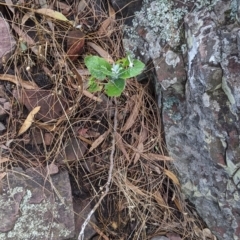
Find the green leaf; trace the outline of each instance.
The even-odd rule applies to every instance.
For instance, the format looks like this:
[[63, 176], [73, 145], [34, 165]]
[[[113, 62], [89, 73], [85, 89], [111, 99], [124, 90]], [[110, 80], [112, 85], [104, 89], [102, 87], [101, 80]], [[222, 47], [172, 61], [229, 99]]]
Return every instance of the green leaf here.
[[133, 63], [133, 67], [129, 66], [129, 68], [122, 70], [122, 71], [119, 76], [121, 78], [126, 79], [134, 77], [140, 74], [144, 70], [145, 66], [145, 64], [138, 60], [133, 60], [132, 65]]
[[112, 72], [111, 71], [111, 64], [110, 64], [104, 59], [97, 56], [86, 56], [84, 60], [85, 64], [87, 67], [89, 71], [93, 77], [99, 80], [103, 80], [107, 77], [105, 76], [111, 76]]
[[113, 81], [109, 81], [105, 86], [105, 93], [110, 97], [116, 96], [116, 97], [120, 96], [123, 91], [124, 90], [126, 81], [124, 79], [118, 78]]
[[129, 61], [127, 57], [126, 58], [118, 59], [120, 60], [116, 61], [116, 64], [121, 64], [121, 66], [125, 68], [129, 66]]
[[102, 88], [96, 80], [95, 78], [91, 77], [88, 82], [89, 88], [88, 86], [88, 90], [91, 92], [94, 92], [101, 91]]

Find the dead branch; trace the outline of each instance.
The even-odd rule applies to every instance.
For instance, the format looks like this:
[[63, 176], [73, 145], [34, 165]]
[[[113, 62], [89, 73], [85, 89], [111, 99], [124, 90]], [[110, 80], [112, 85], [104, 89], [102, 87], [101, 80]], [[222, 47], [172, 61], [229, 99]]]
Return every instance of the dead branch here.
[[110, 164], [108, 177], [107, 182], [105, 186], [105, 191], [100, 198], [97, 203], [94, 207], [89, 213], [87, 217], [82, 225], [81, 230], [78, 237], [78, 240], [84, 240], [84, 233], [85, 229], [89, 222], [92, 216], [96, 210], [100, 205], [105, 196], [108, 194], [110, 185], [112, 179], [112, 175], [114, 164], [114, 157], [116, 140], [117, 122], [117, 102], [115, 97], [115, 105], [114, 124], [112, 144], [112, 147], [110, 157]]

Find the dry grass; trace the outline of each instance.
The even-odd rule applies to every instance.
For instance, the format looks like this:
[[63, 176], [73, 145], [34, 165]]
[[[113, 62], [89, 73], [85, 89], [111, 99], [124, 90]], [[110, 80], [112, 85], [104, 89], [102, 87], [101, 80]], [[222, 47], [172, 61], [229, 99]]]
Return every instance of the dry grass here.
[[[115, 61], [125, 55], [122, 45], [122, 20], [109, 19], [109, 10], [100, 13], [93, 9], [94, 1], [89, 1], [89, 5], [80, 11], [78, 15], [79, 22], [86, 31], [84, 53], [77, 61], [72, 62], [66, 54], [65, 44], [70, 25], [38, 14], [33, 14], [30, 3], [23, 7], [19, 7], [9, 22], [15, 32], [18, 43], [15, 53], [6, 64], [5, 70], [14, 69], [16, 76], [28, 80], [34, 80], [34, 74], [29, 74], [25, 70], [29, 67], [38, 71], [43, 72], [51, 78], [54, 86], [51, 91], [67, 100], [68, 107], [62, 116], [52, 121], [44, 122], [35, 122], [28, 132], [17, 138], [16, 134], [26, 117], [26, 113], [21, 102], [19, 102], [9, 94], [13, 106], [8, 119], [8, 131], [0, 139], [2, 145], [10, 145], [2, 154], [2, 157], [8, 157], [10, 161], [2, 163], [2, 168], [6, 169], [16, 165], [26, 168], [31, 167], [43, 167], [52, 162], [56, 163], [59, 168], [67, 169], [73, 178], [74, 185], [81, 191], [86, 190], [90, 195], [90, 202], [94, 205], [99, 199], [107, 181], [110, 164], [110, 156], [112, 145], [112, 137], [116, 139], [113, 168], [109, 192], [103, 200], [97, 210], [96, 215], [99, 222], [95, 227], [100, 235], [99, 239], [149, 239], [154, 236], [174, 232], [182, 236], [182, 239], [200, 239], [198, 235], [202, 228], [200, 221], [194, 215], [191, 209], [183, 199], [177, 178], [170, 168], [169, 158], [165, 156], [167, 152], [162, 137], [161, 121], [156, 102], [149, 92], [149, 85], [141, 85], [134, 79], [129, 80], [125, 91], [115, 102], [102, 94], [94, 95], [103, 100], [102, 104], [82, 94], [86, 87], [87, 76], [77, 72], [81, 69], [85, 69], [83, 62], [83, 57], [88, 54], [98, 54], [91, 46], [90, 42], [99, 46], [102, 52], [107, 52]], [[77, 130], [80, 129], [89, 129], [104, 136], [102, 143], [90, 152], [86, 152], [80, 159], [77, 155], [75, 161], [58, 163], [58, 156], [69, 140], [73, 138], [80, 139]], [[93, 136], [87, 139], [80, 136], [81, 140], [87, 144], [89, 149], [97, 138]], [[113, 131], [113, 118], [116, 104], [118, 109], [117, 116], [117, 126], [115, 135]], [[44, 133], [50, 133], [53, 139], [51, 145], [45, 145]], [[36, 130], [41, 133], [42, 143], [38, 144], [35, 138]], [[104, 21], [111, 21], [106, 32], [102, 30], [101, 26]], [[24, 90], [10, 85], [21, 95]], [[24, 19], [30, 22], [28, 27], [22, 23]], [[22, 51], [23, 43], [27, 46], [27, 51]], [[29, 39], [31, 34], [37, 39]], [[61, 9], [55, 6], [55, 10], [61, 11]], [[30, 144], [29, 139], [33, 139], [33, 144]], [[87, 25], [93, 21], [92, 27]], [[75, 12], [75, 21], [78, 16]], [[48, 5], [52, 6], [50, 0]]]

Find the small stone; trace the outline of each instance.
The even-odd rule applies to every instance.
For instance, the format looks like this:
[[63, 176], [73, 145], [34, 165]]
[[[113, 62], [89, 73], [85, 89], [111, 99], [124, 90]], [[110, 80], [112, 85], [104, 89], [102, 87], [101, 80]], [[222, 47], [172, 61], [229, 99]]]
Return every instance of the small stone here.
[[67, 171], [62, 171], [59, 173], [51, 175], [50, 180], [46, 176], [47, 172], [37, 168], [30, 168], [25, 171], [20, 168], [14, 168], [13, 171], [8, 171], [7, 176], [2, 181], [3, 190], [0, 195], [0, 216], [6, 216], [1, 218], [0, 231], [0, 239], [19, 239], [19, 235], [23, 239], [29, 240], [32, 239], [56, 239], [60, 240], [73, 238], [75, 234], [74, 214], [71, 193], [71, 188]]
[[49, 133], [45, 133], [44, 136], [44, 141], [45, 145], [47, 145], [48, 146], [52, 144], [53, 138], [53, 134]]
[[0, 103], [5, 103], [6, 101], [6, 99], [4, 98], [0, 98]]
[[11, 106], [10, 102], [5, 102], [3, 105], [4, 109], [7, 111], [9, 111], [11, 108]]
[[4, 109], [0, 103], [0, 120], [4, 120], [6, 116], [7, 115], [5, 110]]
[[170, 240], [170, 239], [164, 236], [156, 236], [152, 238], [150, 239], [152, 240]]
[[6, 130], [6, 128], [3, 124], [3, 123], [0, 122], [0, 133], [1, 133]]

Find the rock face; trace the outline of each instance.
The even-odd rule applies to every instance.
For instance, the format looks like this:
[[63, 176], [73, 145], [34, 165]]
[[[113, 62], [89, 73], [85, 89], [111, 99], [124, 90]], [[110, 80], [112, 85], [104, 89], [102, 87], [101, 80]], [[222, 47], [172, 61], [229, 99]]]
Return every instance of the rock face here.
[[[222, 27], [216, 23], [216, 18], [205, 9], [185, 17], [187, 45], [188, 67], [184, 78], [184, 64], [180, 55], [175, 54], [168, 50], [165, 57], [161, 58], [160, 65], [167, 65], [157, 70], [158, 80], [162, 87], [161, 93], [162, 115], [168, 149], [171, 156], [176, 160], [174, 164], [178, 171], [184, 193], [195, 204], [196, 208], [211, 230], [221, 239], [239, 239], [240, 231], [240, 193], [238, 184], [240, 180], [239, 162], [240, 157], [239, 144], [239, 119], [240, 115], [239, 106], [240, 69], [237, 45], [238, 41], [237, 37], [240, 30], [237, 26], [229, 25]], [[167, 58], [170, 53], [175, 61], [170, 64]], [[165, 77], [161, 73], [162, 68], [170, 71]]]
[[13, 171], [7, 173], [7, 175], [1, 180], [0, 191], [0, 217], [1, 221], [0, 228], [0, 240], [20, 239], [24, 239], [28, 240], [33, 239], [68, 239], [74, 237], [75, 230], [73, 206], [71, 192], [71, 188], [67, 170], [51, 176], [46, 177], [46, 173], [40, 169], [29, 168], [24, 171], [20, 168], [14, 168]]
[[[177, 43], [164, 38], [152, 29], [137, 17], [135, 24], [139, 40], [133, 35], [133, 30], [128, 36], [125, 47], [140, 55], [146, 61], [152, 58], [155, 68], [156, 76], [155, 83], [159, 107], [161, 111], [167, 145], [169, 153], [175, 160], [175, 164], [184, 194], [195, 206], [199, 214], [218, 238], [224, 240], [239, 239], [240, 233], [240, 116], [240, 26], [239, 22], [240, 10], [239, 2], [226, 1], [216, 1], [212, 7], [204, 5], [190, 13], [184, 15], [185, 35]], [[140, 15], [149, 10], [153, 4], [161, 4], [166, 1], [147, 1], [143, 11], [139, 13]], [[174, 8], [180, 7], [173, 3], [169, 11]], [[164, 25], [160, 27], [160, 31], [164, 31]], [[155, 21], [159, 20], [159, 16], [155, 16]]]
[[15, 48], [16, 44], [16, 42], [13, 35], [11, 33], [10, 28], [8, 23], [2, 16], [2, 14], [1, 13], [0, 20], [0, 31], [1, 35], [0, 44], [0, 70], [2, 67], [2, 65], [6, 64], [7, 61], [11, 55]]

